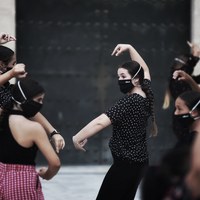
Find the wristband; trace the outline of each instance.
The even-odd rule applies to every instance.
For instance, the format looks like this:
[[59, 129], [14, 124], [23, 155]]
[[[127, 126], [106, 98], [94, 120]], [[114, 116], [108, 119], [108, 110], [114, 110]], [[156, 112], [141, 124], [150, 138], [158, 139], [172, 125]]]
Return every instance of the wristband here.
[[54, 131], [50, 133], [50, 138], [51, 138], [56, 134], [61, 134], [55, 130]]

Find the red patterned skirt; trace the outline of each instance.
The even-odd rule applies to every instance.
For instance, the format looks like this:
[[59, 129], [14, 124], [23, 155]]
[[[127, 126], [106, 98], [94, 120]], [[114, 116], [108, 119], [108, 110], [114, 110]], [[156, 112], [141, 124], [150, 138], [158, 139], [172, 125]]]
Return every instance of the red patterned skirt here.
[[28, 165], [10, 164], [4, 164], [0, 162], [0, 200], [44, 200], [44, 198], [41, 185], [38, 174], [36, 171], [35, 166]]

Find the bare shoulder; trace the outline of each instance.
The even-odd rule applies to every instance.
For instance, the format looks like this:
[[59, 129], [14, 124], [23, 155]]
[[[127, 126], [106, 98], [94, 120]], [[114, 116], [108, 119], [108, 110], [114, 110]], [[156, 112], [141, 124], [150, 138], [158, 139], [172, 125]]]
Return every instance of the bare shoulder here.
[[34, 138], [38, 137], [40, 135], [46, 134], [45, 130], [44, 129], [41, 124], [37, 123], [39, 122], [32, 121], [24, 117], [25, 116], [11, 115], [10, 118], [9, 122], [11, 130], [13, 130], [15, 132], [19, 132], [24, 133], [30, 137], [34, 140]]

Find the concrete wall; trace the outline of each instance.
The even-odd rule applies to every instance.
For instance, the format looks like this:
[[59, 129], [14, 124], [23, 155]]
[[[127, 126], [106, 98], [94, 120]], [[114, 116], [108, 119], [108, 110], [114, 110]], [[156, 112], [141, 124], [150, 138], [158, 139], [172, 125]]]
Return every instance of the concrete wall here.
[[[1, 0], [0, 5], [0, 32], [3, 32], [8, 33], [15, 36], [15, 0]], [[11, 42], [4, 45], [6, 46], [14, 50], [15, 50], [15, 42]]]
[[[198, 0], [192, 0], [191, 3], [192, 3], [191, 10], [191, 39], [193, 43], [196, 43], [200, 45], [200, 31], [199, 27], [200, 19], [200, 1]], [[194, 74], [200, 74], [200, 64], [199, 62], [196, 68], [195, 66], [195, 69]]]
[[[0, 32], [6, 32], [15, 35], [15, 0], [1, 0], [0, 5], [0, 25], [1, 27]], [[198, 28], [198, 24], [200, 17], [200, 0], [191, 0], [192, 4], [191, 16], [192, 20], [191, 25], [192, 30], [191, 31], [191, 41], [199, 44], [200, 38], [200, 31]], [[83, 104], [88, 106], [89, 107], [85, 107], [84, 112], [83, 112], [79, 115], [80, 119], [83, 114], [84, 116], [87, 111], [88, 113], [88, 109], [86, 108], [90, 108], [91, 104], [89, 100], [87, 103], [87, 97], [86, 99], [86, 100], [79, 104], [80, 106]], [[62, 97], [58, 100], [62, 103], [59, 104], [60, 106], [57, 110], [58, 116], [65, 116], [59, 113], [68, 113], [63, 111], [62, 101]], [[62, 134], [62, 130], [65, 130], [65, 127], [68, 126], [70, 127], [69, 130], [71, 129], [69, 121], [68, 124], [62, 123], [58, 122], [54, 123], [59, 125]], [[63, 65], [58, 66], [63, 68], [61, 68], [60, 72], [59, 70], [52, 69], [54, 74], [55, 71], [58, 71], [58, 73], [67, 74], [69, 78], [68, 72], [64, 73], [62, 73], [62, 70], [67, 70], [66, 68], [62, 67]], [[62, 74], [59, 85], [60, 84], [65, 83], [66, 85], [66, 80], [74, 80], [72, 79], [65, 79], [65, 78]], [[14, 50], [15, 46], [15, 42], [12, 42], [8, 43], [8, 46]], [[49, 78], [49, 82], [54, 83], [56, 82], [50, 80], [53, 80], [52, 76], [48, 76], [48, 74], [44, 73], [47, 75], [45, 76]], [[50, 116], [51, 116], [54, 111], [54, 110], [49, 109], [48, 113], [47, 111], [47, 116]], [[157, 29], [157, 30], [161, 30], [162, 33], [166, 33], [165, 32], [166, 27], [164, 23], [164, 25], [161, 29]], [[69, 63], [72, 59], [74, 63], [74, 58], [75, 56], [71, 54], [70, 53], [71, 58], [70, 56]], [[159, 40], [161, 41], [166, 39], [167, 38], [166, 35], [161, 34], [164, 36]], [[147, 27], [148, 29], [148, 24], [143, 24], [143, 28], [145, 32], [146, 29], [145, 27]], [[106, 33], [105, 36], [107, 36], [101, 40], [106, 40], [110, 35], [105, 32]], [[43, 73], [42, 68], [38, 70], [39, 73], [35, 75], [42, 74]], [[57, 63], [57, 59], [55, 59], [52, 61], [56, 64], [51, 66], [55, 66]], [[76, 26], [75, 33], [78, 33], [76, 32], [80, 27], [81, 26]], [[19, 38], [16, 38], [20, 41], [20, 37], [24, 37], [25, 36], [19, 34]], [[74, 54], [78, 56], [80, 51], [75, 49], [74, 52], [78, 52], [78, 54]], [[102, 62], [101, 65], [103, 67], [102, 69], [106, 68], [104, 64], [104, 62]], [[161, 86], [158, 91], [163, 92], [163, 88]], [[79, 77], [79, 82], [81, 79], [85, 85], [84, 79]], [[77, 105], [75, 105], [72, 109], [73, 111], [73, 108], [77, 110]], [[50, 101], [49, 101], [51, 106], [51, 103], [54, 104], [54, 101], [52, 100]], [[104, 74], [102, 70], [100, 74], [102, 77]], [[72, 76], [69, 72], [71, 78], [73, 78], [74, 74], [72, 73]], [[63, 29], [64, 28], [58, 24], [58, 27]], [[78, 122], [77, 121], [76, 130], [78, 125], [79, 121], [80, 120], [77, 120]], [[102, 12], [103, 15], [107, 15], [106, 12]], [[166, 56], [165, 58], [162, 62], [162, 65], [164, 62], [166, 58], [167, 60]], [[65, 52], [68, 52], [68, 49], [65, 48]], [[58, 48], [57, 55], [60, 54]], [[97, 50], [96, 52], [95, 50], [94, 54], [98, 54]], [[46, 72], [46, 68], [43, 68], [44, 72]], [[58, 44], [53, 41], [52, 39], [53, 43], [51, 44]], [[72, 66], [71, 69], [73, 72], [74, 68]], [[162, 78], [160, 75], [157, 77], [161, 79]], [[155, 57], [150, 60], [152, 60], [156, 60]], [[167, 113], [163, 113], [164, 118], [166, 114]], [[27, 7], [25, 7], [25, 11], [27, 11]], [[39, 24], [39, 26], [43, 26], [43, 24]], [[96, 28], [97, 34], [99, 29], [97, 28], [97, 30]], [[48, 83], [48, 87], [51, 87], [50, 83], [49, 85]], [[106, 138], [102, 140], [106, 142]], [[70, 41], [73, 45], [73, 41], [74, 40]], [[45, 46], [45, 42], [42, 46], [43, 47]], [[178, 34], [179, 37], [179, 34], [185, 34], [183, 33], [184, 32]], [[152, 45], [150, 45], [150, 50], [152, 47]], [[19, 41], [19, 43], [18, 47], [21, 44]], [[69, 101], [70, 103], [71, 97], [68, 98], [70, 99]], [[21, 0], [18, 0], [18, 2], [21, 2]], [[42, 51], [38, 51], [39, 54]], [[111, 61], [109, 61], [105, 63], [109, 63]], [[152, 61], [152, 67], [154, 63]], [[75, 66], [77, 65], [73, 63], [73, 65]], [[93, 153], [93, 150], [89, 151]], [[114, 32], [115, 28], [115, 26], [113, 29]], [[98, 42], [101, 38], [96, 41]], [[85, 55], [87, 54], [82, 54], [82, 56]], [[87, 30], [88, 28], [86, 27], [85, 29]], [[95, 148], [97, 147], [94, 144]], [[49, 52], [51, 53], [51, 49]], [[31, 54], [28, 52], [27, 50], [28, 54]], [[49, 67], [48, 65], [48, 69], [49, 71]], [[54, 88], [56, 88], [54, 84]], [[54, 96], [58, 96], [60, 95], [56, 95]], [[52, 105], [52, 109], [54, 108]], [[57, 32], [58, 30], [54, 31]], [[77, 44], [77, 40], [76, 43], [74, 44]], [[198, 68], [195, 69], [199, 69], [199, 66]], [[86, 25], [88, 24], [86, 23], [85, 23]], [[26, 45], [29, 46], [29, 45], [30, 44]], [[75, 57], [77, 58], [79, 56]], [[35, 63], [34, 61], [33, 65]], [[56, 74], [55, 78], [57, 76]], [[52, 86], [51, 90], [53, 88]], [[90, 97], [90, 96], [88, 97], [89, 99]], [[62, 118], [65, 119], [65, 117]], [[31, 6], [31, 8], [30, 11], [32, 8]], [[33, 23], [36, 24], [38, 23]], [[24, 60], [26, 57], [25, 55], [25, 57]], [[42, 77], [41, 80], [43, 79]], [[61, 81], [64, 80], [63, 82]], [[162, 112], [161, 115], [162, 117]], [[53, 122], [53, 117], [52, 120]]]
[[[0, 32], [5, 32], [15, 35], [15, 0], [8, 0], [4, 1], [1, 1], [0, 6], [0, 27]], [[198, 0], [191, 0], [192, 4], [191, 9], [191, 32], [191, 36], [192, 42], [198, 43], [199, 45], [200, 41], [200, 30], [198, 24], [199, 26], [200, 18], [200, 1]], [[15, 43], [13, 42], [9, 43], [6, 45], [13, 49], [15, 48]]]
[[191, 33], [192, 41], [199, 44], [200, 42], [200, 31], [199, 27], [200, 17], [200, 1], [198, 0], [192, 0], [191, 13], [192, 17], [191, 15]]

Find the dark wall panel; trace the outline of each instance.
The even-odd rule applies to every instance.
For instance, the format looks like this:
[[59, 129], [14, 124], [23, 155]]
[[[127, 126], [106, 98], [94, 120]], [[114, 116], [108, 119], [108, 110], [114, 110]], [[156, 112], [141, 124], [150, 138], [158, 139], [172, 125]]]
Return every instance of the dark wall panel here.
[[17, 10], [16, 14], [17, 26], [16, 30], [17, 36], [17, 54], [18, 62], [25, 62], [29, 75], [40, 81], [46, 89], [47, 93], [44, 108], [42, 112], [49, 120], [62, 134], [65, 138], [66, 142], [66, 147], [61, 154], [61, 158], [64, 164], [105, 164], [111, 162], [111, 156], [108, 147], [108, 141], [111, 134], [111, 128], [108, 128], [89, 140], [86, 153], [78, 152], [74, 149], [71, 141], [71, 137], [93, 118], [100, 114], [117, 100], [121, 95], [118, 89], [116, 71], [118, 64], [129, 59], [128, 55], [124, 55], [116, 58], [111, 56], [111, 52], [117, 43], [130, 43], [138, 50], [145, 59], [151, 69], [153, 89], [155, 93], [156, 112], [159, 129], [159, 133], [158, 138], [149, 138], [149, 147], [151, 159], [151, 163], [155, 163], [159, 161], [160, 156], [174, 144], [174, 138], [171, 129], [171, 122], [170, 120], [172, 109], [165, 111], [161, 109], [165, 89], [172, 60], [177, 54], [189, 51], [185, 41], [190, 40], [190, 1], [186, 0], [161, 0], [92, 0], [88, 1], [78, 0], [44, 0], [40, 1], [34, 0], [16, 0], [16, 4]]

